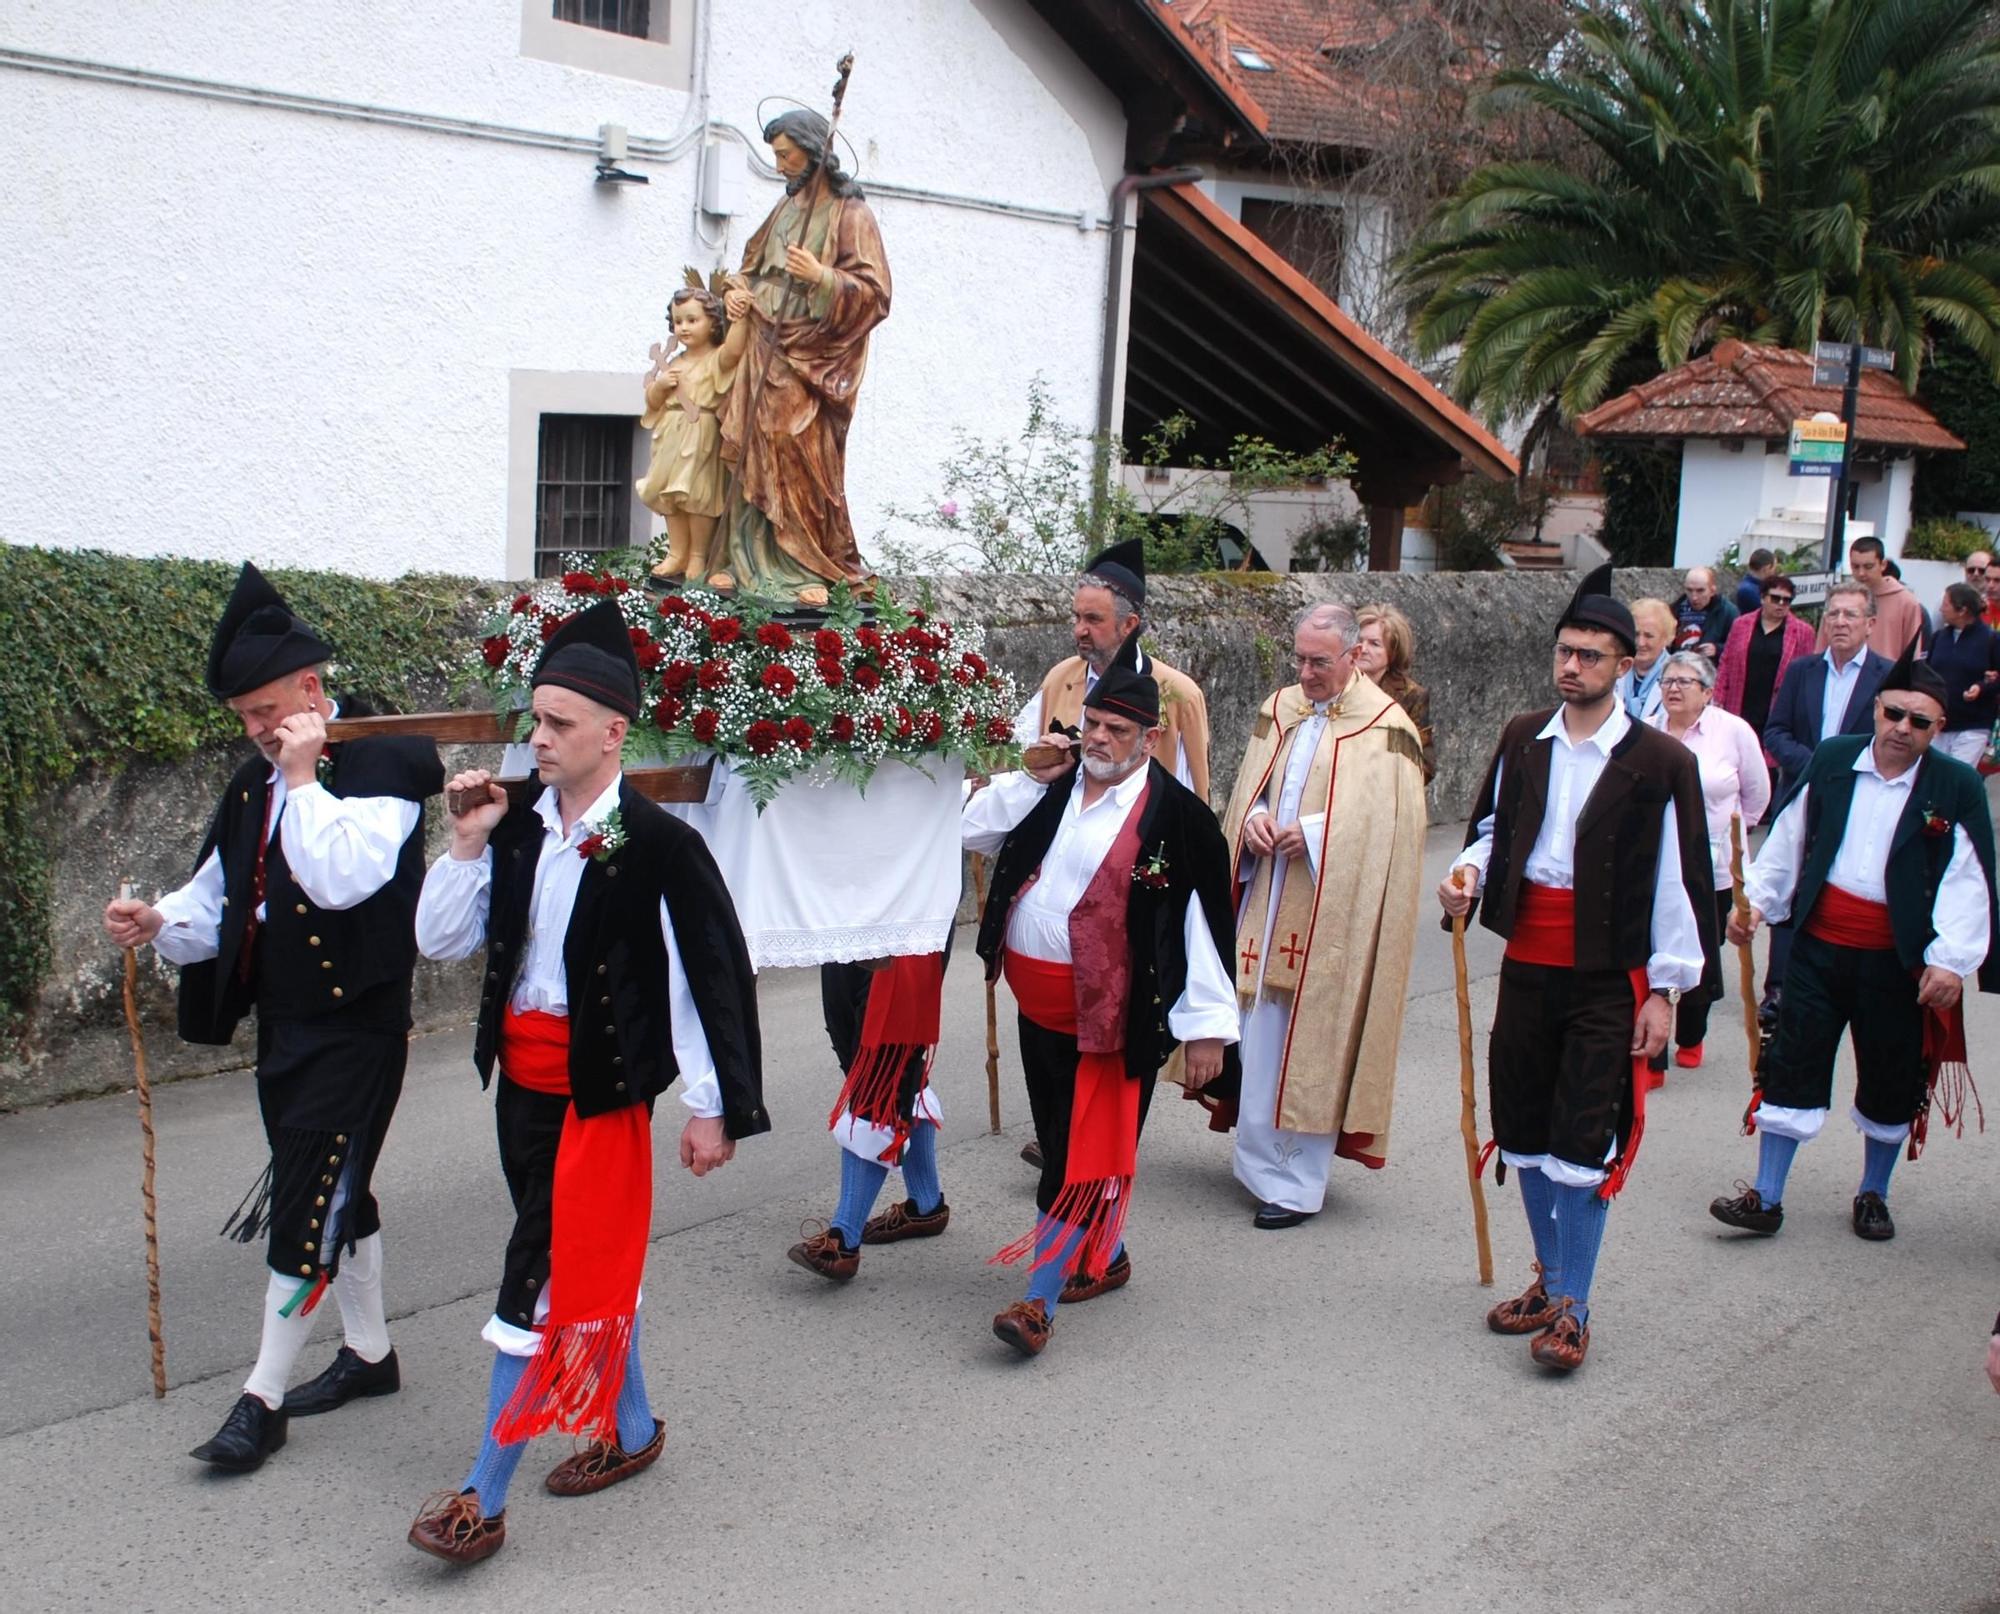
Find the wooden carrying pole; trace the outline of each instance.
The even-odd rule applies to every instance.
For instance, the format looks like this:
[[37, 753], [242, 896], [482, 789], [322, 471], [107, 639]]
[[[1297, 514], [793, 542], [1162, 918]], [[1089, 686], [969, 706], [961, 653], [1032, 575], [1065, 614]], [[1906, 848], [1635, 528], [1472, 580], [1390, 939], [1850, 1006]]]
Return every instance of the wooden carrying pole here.
[[[1461, 914], [1451, 919], [1459, 1031], [1461, 1078], [1461, 1129], [1474, 1215], [1480, 1284], [1490, 1286], [1494, 1280], [1487, 1210], [1480, 1178], [1474, 1085], [1473, 1035], [1465, 941], [1465, 918]], [[1463, 868], [1453, 869], [1453, 886], [1463, 888]]]
[[[165, 1398], [166, 1380], [155, 1187], [155, 1142], [149, 1080], [137, 1001], [137, 950], [127, 948], [123, 958], [123, 1006], [134, 1056], [135, 1080], [142, 1137], [142, 1195], [148, 1290], [148, 1328], [155, 1399]], [[130, 900], [132, 885], [128, 880], [120, 886], [120, 900]]]
[[[1748, 943], [1738, 944], [1739, 979], [1752, 1085], [1756, 1083], [1761, 1063], [1762, 1035], [1758, 1012], [1753, 946]], [[1741, 814], [1733, 814], [1731, 825], [1731, 865], [1733, 910], [1739, 922], [1747, 922], [1750, 912], [1744, 885], [1743, 828]]]
[[[985, 984], [986, 1069], [989, 1105], [989, 1127], [991, 1133], [998, 1134], [1001, 1130], [996, 988], [992, 980], [988, 979]], [[976, 913], [983, 914], [985, 903], [985, 858], [975, 852], [971, 857]]]

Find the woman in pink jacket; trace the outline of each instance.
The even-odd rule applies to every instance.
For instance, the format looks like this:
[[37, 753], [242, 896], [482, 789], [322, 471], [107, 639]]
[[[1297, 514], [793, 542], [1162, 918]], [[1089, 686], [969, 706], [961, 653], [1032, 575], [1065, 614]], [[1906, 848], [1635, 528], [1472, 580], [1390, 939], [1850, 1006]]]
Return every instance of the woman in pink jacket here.
[[[1781, 573], [1775, 573], [1766, 581], [1759, 612], [1740, 616], [1730, 630], [1719, 662], [1713, 693], [1714, 704], [1742, 718], [1761, 737], [1774, 696], [1794, 659], [1814, 653], [1815, 637], [1812, 627], [1792, 613], [1793, 583]], [[1775, 781], [1774, 759], [1765, 751], [1766, 765]]]

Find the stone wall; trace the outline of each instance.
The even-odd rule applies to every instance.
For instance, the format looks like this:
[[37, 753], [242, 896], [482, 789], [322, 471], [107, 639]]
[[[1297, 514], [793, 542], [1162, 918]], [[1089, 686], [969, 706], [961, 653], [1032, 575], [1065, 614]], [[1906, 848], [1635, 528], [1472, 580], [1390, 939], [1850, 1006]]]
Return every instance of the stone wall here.
[[[1149, 631], [1162, 656], [1200, 681], [1211, 709], [1214, 802], [1225, 803], [1256, 705], [1288, 673], [1289, 620], [1312, 600], [1389, 601], [1410, 616], [1417, 638], [1416, 676], [1431, 689], [1440, 768], [1430, 796], [1434, 820], [1464, 817], [1500, 725], [1512, 712], [1550, 701], [1548, 648], [1553, 621], [1575, 585], [1574, 573], [1262, 575], [1159, 579], [1151, 586]], [[54, 971], [41, 989], [26, 1047], [0, 1053], [0, 1109], [130, 1086], [132, 1063], [121, 1007], [121, 960], [101, 931], [101, 908], [124, 878], [149, 895], [182, 882], [218, 793], [241, 752], [210, 753], [177, 766], [137, 764], [120, 771], [87, 774], [48, 801], [50, 821], [60, 825]], [[937, 612], [986, 622], [992, 656], [1029, 694], [1049, 665], [1071, 652], [1068, 587], [1060, 580], [1020, 577], [953, 577], [930, 583]], [[140, 954], [140, 1003], [151, 1072], [161, 1080], [245, 1066], [253, 1054], [248, 1025], [230, 1048], [190, 1048], [172, 1036], [174, 971], [145, 949]], [[417, 976], [416, 1021], [426, 1030], [470, 1019], [474, 974], [467, 967], [422, 965]], [[1678, 593], [1675, 574], [1635, 572], [1621, 576], [1621, 594]], [[441, 810], [433, 803], [429, 824], [433, 854], [442, 850]], [[453, 749], [446, 767], [468, 766], [475, 752]]]

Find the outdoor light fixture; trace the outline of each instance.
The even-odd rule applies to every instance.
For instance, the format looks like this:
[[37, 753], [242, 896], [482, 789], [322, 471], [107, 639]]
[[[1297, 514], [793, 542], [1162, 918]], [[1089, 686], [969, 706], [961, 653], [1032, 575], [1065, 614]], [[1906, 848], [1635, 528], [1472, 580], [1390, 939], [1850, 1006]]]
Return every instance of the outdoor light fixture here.
[[628, 157], [628, 130], [623, 124], [603, 124], [599, 130], [599, 153], [594, 181], [599, 184], [649, 184], [648, 176], [627, 171], [620, 166]]

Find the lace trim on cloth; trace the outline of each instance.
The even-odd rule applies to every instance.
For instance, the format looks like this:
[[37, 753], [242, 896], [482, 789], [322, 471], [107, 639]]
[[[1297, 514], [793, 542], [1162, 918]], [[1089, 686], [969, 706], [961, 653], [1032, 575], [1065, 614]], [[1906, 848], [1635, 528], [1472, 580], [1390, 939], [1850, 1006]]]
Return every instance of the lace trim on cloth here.
[[828, 963], [851, 963], [880, 958], [942, 951], [952, 929], [953, 915], [932, 920], [823, 930], [770, 930], [746, 931], [746, 942], [754, 969], [808, 967]]

